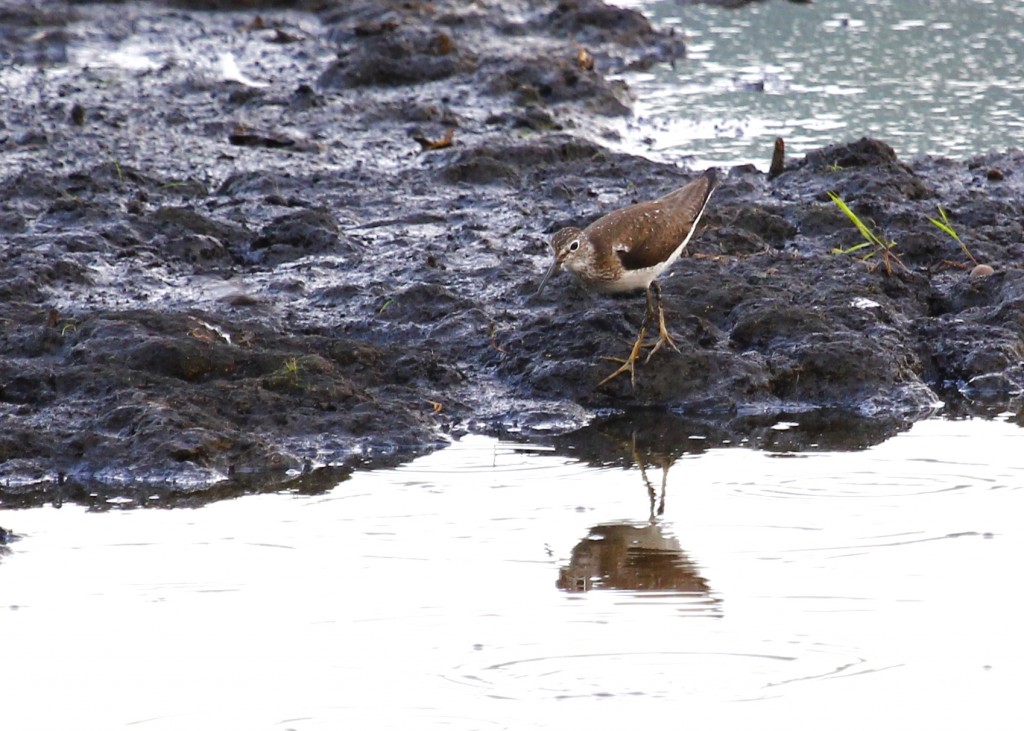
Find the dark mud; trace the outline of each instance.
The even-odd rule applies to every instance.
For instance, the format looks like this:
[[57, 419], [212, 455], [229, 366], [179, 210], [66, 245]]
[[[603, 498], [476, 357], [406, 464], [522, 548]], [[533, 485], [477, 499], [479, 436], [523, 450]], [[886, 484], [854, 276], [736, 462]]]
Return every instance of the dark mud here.
[[[532, 297], [549, 259], [549, 235], [564, 225], [584, 225], [612, 208], [657, 196], [690, 179], [694, 172], [614, 151], [618, 126], [630, 110], [629, 71], [684, 60], [684, 42], [633, 12], [590, 1], [398, 2], [308, 2], [311, 10], [283, 9], [280, 3], [221, 3], [259, 9], [207, 12], [171, 5], [0, 2], [0, 88], [6, 98], [0, 116], [0, 460], [3, 505], [58, 501], [188, 502], [265, 489], [324, 490], [355, 467], [393, 464], [471, 430], [546, 438], [580, 453], [571, 431], [583, 427], [669, 434], [699, 428], [722, 443], [799, 438], [801, 432], [770, 429], [781, 414], [844, 413], [828, 430], [809, 425], [815, 445], [832, 432], [872, 444], [942, 405], [954, 412], [1019, 410], [1024, 384], [1024, 152], [1008, 151], [966, 160], [900, 160], [882, 140], [845, 141], [791, 161], [771, 180], [752, 166], [725, 171], [702, 228], [663, 285], [669, 321], [682, 352], [662, 351], [638, 370], [635, 390], [626, 378], [596, 386], [614, 366], [600, 357], [625, 355], [643, 317], [643, 294], [615, 298], [589, 293], [563, 273], [537, 298]], [[827, 196], [836, 191], [894, 247], [901, 259], [891, 271], [858, 253], [831, 253], [858, 243], [858, 233]], [[927, 221], [941, 205], [982, 270], [977, 270], [957, 242]]]

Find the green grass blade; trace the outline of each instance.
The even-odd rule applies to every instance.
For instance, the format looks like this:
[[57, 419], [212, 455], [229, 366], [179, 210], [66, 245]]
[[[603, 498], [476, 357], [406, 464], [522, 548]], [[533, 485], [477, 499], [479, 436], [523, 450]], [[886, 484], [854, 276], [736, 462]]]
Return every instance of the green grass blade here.
[[[954, 239], [959, 242], [960, 238], [955, 230], [948, 224], [948, 220], [943, 220], [941, 221], [935, 218], [929, 217], [927, 218], [932, 224]], [[939, 211], [942, 211], [941, 206]]]
[[865, 240], [870, 243], [881, 246], [883, 245], [882, 241], [861, 220], [838, 195], [833, 192], [829, 191], [828, 194], [830, 198], [851, 221], [857, 228]]
[[955, 230], [949, 220], [947, 212], [940, 204], [938, 209], [941, 220], [931, 217], [927, 217], [930, 222], [957, 242], [965, 256], [974, 264], [978, 264], [977, 260]]
[[846, 248], [833, 248], [831, 253], [842, 254], [849, 254], [854, 253], [865, 248], [874, 245], [869, 242], [863, 242]]

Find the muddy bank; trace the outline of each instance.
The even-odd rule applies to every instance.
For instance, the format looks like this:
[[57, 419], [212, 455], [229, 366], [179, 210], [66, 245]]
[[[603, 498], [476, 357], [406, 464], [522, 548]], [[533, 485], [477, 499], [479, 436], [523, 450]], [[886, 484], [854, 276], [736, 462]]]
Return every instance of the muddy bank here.
[[[871, 422], [881, 436], [936, 408], [1017, 410], [1024, 383], [1023, 153], [1012, 151], [965, 160], [900, 160], [883, 140], [844, 141], [793, 159], [771, 180], [752, 166], [725, 171], [699, 234], [663, 285], [669, 320], [682, 352], [662, 351], [638, 370], [635, 389], [624, 379], [597, 386], [631, 344], [643, 315], [643, 294], [613, 297], [588, 293], [564, 273], [532, 297], [550, 256], [547, 240], [562, 225], [583, 225], [613, 208], [657, 196], [692, 178], [694, 172], [614, 151], [617, 126], [630, 111], [629, 70], [685, 60], [685, 42], [634, 13], [593, 1], [479, 3], [317, 3], [318, 11], [271, 8], [213, 13], [162, 5], [1, 4], [4, 107], [0, 115], [0, 470], [5, 505], [51, 500], [146, 502], [210, 498], [263, 489], [325, 490], [354, 467], [392, 464], [470, 430], [551, 438], [636, 408], [698, 420], [736, 440], [768, 428], [754, 416], [841, 410]], [[833, 190], [888, 241], [901, 262], [889, 272], [861, 251], [835, 254], [858, 243], [858, 232], [827, 196]], [[928, 221], [941, 206], [974, 259], [992, 268], [978, 271], [958, 242]]]

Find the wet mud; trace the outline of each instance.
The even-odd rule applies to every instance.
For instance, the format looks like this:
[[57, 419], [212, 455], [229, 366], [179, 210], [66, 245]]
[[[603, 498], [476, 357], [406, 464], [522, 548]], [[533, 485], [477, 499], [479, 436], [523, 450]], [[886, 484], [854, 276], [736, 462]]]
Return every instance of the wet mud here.
[[[668, 322], [681, 351], [662, 349], [630, 379], [597, 385], [628, 351], [644, 316], [644, 293], [612, 297], [588, 292], [564, 272], [534, 296], [551, 256], [549, 236], [564, 225], [585, 225], [611, 209], [660, 196], [700, 172], [615, 151], [617, 130], [630, 113], [629, 73], [656, 63], [685, 63], [685, 41], [634, 13], [593, 0], [440, 2], [221, 3], [217, 13], [175, 4], [0, 3], [3, 106], [0, 117], [0, 494], [4, 506], [70, 500], [92, 504], [188, 502], [259, 490], [324, 490], [355, 468], [392, 465], [472, 430], [572, 445], [573, 430], [627, 418], [632, 436], [670, 420], [722, 435], [723, 442], [783, 438], [770, 425], [782, 415], [843, 412], [846, 424], [831, 430], [870, 444], [943, 405], [956, 413], [1019, 411], [1024, 382], [1024, 153], [1013, 149], [964, 160], [899, 158], [882, 139], [846, 141], [787, 160], [770, 178], [752, 165], [725, 170], [697, 235], [662, 284]], [[852, 249], [863, 239], [827, 194], [836, 192], [892, 249]], [[929, 221], [943, 207], [960, 242]]]

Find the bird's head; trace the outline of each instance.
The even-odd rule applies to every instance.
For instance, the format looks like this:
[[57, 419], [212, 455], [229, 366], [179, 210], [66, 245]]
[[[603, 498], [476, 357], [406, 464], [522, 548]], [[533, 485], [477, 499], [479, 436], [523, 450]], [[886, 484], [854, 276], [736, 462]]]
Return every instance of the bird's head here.
[[564, 266], [571, 271], [575, 271], [584, 265], [587, 248], [586, 246], [587, 238], [583, 230], [576, 227], [569, 227], [559, 230], [553, 237], [551, 243], [554, 254], [554, 260], [544, 276], [537, 291], [538, 295], [542, 291], [549, 278], [559, 267]]

